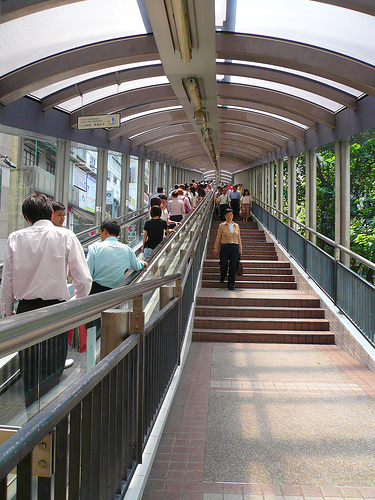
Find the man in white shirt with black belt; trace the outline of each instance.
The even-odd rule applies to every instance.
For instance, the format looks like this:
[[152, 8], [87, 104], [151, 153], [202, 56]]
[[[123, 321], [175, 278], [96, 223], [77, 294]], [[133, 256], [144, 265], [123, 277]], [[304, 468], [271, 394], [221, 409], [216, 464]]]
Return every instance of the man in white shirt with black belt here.
[[[86, 296], [90, 293], [92, 279], [87, 265], [82, 247], [74, 233], [64, 228], [54, 226], [51, 220], [53, 212], [51, 201], [44, 195], [34, 193], [25, 199], [22, 206], [22, 212], [30, 226], [10, 234], [7, 241], [0, 294], [0, 309], [3, 317], [14, 315], [14, 301], [19, 300], [17, 314], [66, 301], [70, 296], [66, 280], [69, 268], [73, 280], [74, 294], [77, 299]], [[64, 368], [67, 351], [67, 331], [53, 338], [19, 352], [21, 373], [24, 381], [26, 407], [34, 402], [39, 392], [39, 396], [47, 392], [58, 382]], [[41, 356], [37, 356], [40, 349]]]

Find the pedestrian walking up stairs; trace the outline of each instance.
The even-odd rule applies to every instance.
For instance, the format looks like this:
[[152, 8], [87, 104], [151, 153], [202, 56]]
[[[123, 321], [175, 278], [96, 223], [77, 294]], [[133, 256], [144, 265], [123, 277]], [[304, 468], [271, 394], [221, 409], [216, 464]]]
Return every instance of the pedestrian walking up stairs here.
[[228, 291], [226, 281], [220, 284], [219, 259], [213, 257], [213, 247], [220, 221], [213, 220], [208, 243], [207, 256], [203, 268], [202, 288], [197, 298], [192, 341], [295, 343], [318, 344], [334, 344], [334, 334], [329, 331], [329, 323], [325, 318], [319, 299], [297, 290], [297, 286], [289, 261], [279, 261], [274, 244], [267, 242], [264, 231], [258, 228], [257, 222], [238, 222], [240, 226], [243, 251], [241, 259], [244, 270], [243, 276], [236, 278], [235, 291]]

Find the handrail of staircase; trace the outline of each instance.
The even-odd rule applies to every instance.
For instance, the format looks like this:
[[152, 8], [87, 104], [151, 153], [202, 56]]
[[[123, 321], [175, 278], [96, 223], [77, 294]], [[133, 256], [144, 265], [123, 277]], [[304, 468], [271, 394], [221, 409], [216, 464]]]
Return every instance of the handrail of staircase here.
[[257, 202], [261, 206], [264, 208], [268, 208], [270, 213], [274, 212], [305, 230], [305, 239], [307, 239], [306, 231], [316, 236], [320, 239], [324, 241], [329, 244], [336, 249], [340, 250], [372, 269], [375, 270], [375, 264], [360, 255], [341, 245], [322, 234], [300, 222], [288, 215], [274, 207], [263, 201], [257, 198], [253, 197], [253, 201]]

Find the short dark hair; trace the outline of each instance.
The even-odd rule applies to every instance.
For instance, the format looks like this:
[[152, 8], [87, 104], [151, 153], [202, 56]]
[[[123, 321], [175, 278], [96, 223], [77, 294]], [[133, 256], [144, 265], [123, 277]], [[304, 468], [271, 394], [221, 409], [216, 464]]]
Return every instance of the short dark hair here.
[[173, 191], [172, 194], [172, 196], [173, 198], [177, 198], [178, 196], [178, 192], [177, 191]]
[[64, 210], [65, 212], [65, 207], [62, 203], [55, 201], [53, 201], [52, 204], [53, 211], [55, 212], [59, 210]]
[[164, 194], [160, 194], [159, 197], [161, 200], [166, 200], [169, 198]]
[[227, 208], [224, 212], [224, 216], [225, 215], [229, 213], [234, 213], [232, 209], [231, 208]]
[[105, 228], [111, 236], [113, 236], [117, 237], [120, 233], [121, 228], [119, 223], [116, 219], [112, 218], [108, 218], [103, 221], [102, 222], [100, 226], [100, 231], [103, 231]]
[[160, 217], [161, 215], [161, 210], [160, 206], [156, 205], [154, 205], [151, 209], [150, 213], [151, 217]]
[[156, 197], [151, 198], [150, 203], [150, 207], [152, 207], [156, 205], [159, 206], [161, 205], [161, 198], [158, 196]]
[[46, 220], [51, 220], [53, 210], [51, 201], [43, 194], [33, 193], [26, 197], [22, 205], [22, 210], [23, 216], [29, 220], [33, 224], [39, 220], [48, 219]]
[[163, 193], [163, 187], [158, 187], [157, 189], [157, 193]]

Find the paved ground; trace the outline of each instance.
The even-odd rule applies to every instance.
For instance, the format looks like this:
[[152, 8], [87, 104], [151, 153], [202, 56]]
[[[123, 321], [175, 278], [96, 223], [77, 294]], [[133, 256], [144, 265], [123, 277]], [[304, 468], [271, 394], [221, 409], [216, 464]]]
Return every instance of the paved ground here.
[[144, 499], [233, 500], [306, 500], [375, 499], [375, 374], [370, 372], [336, 346], [254, 344], [193, 343], [177, 391], [143, 497]]

